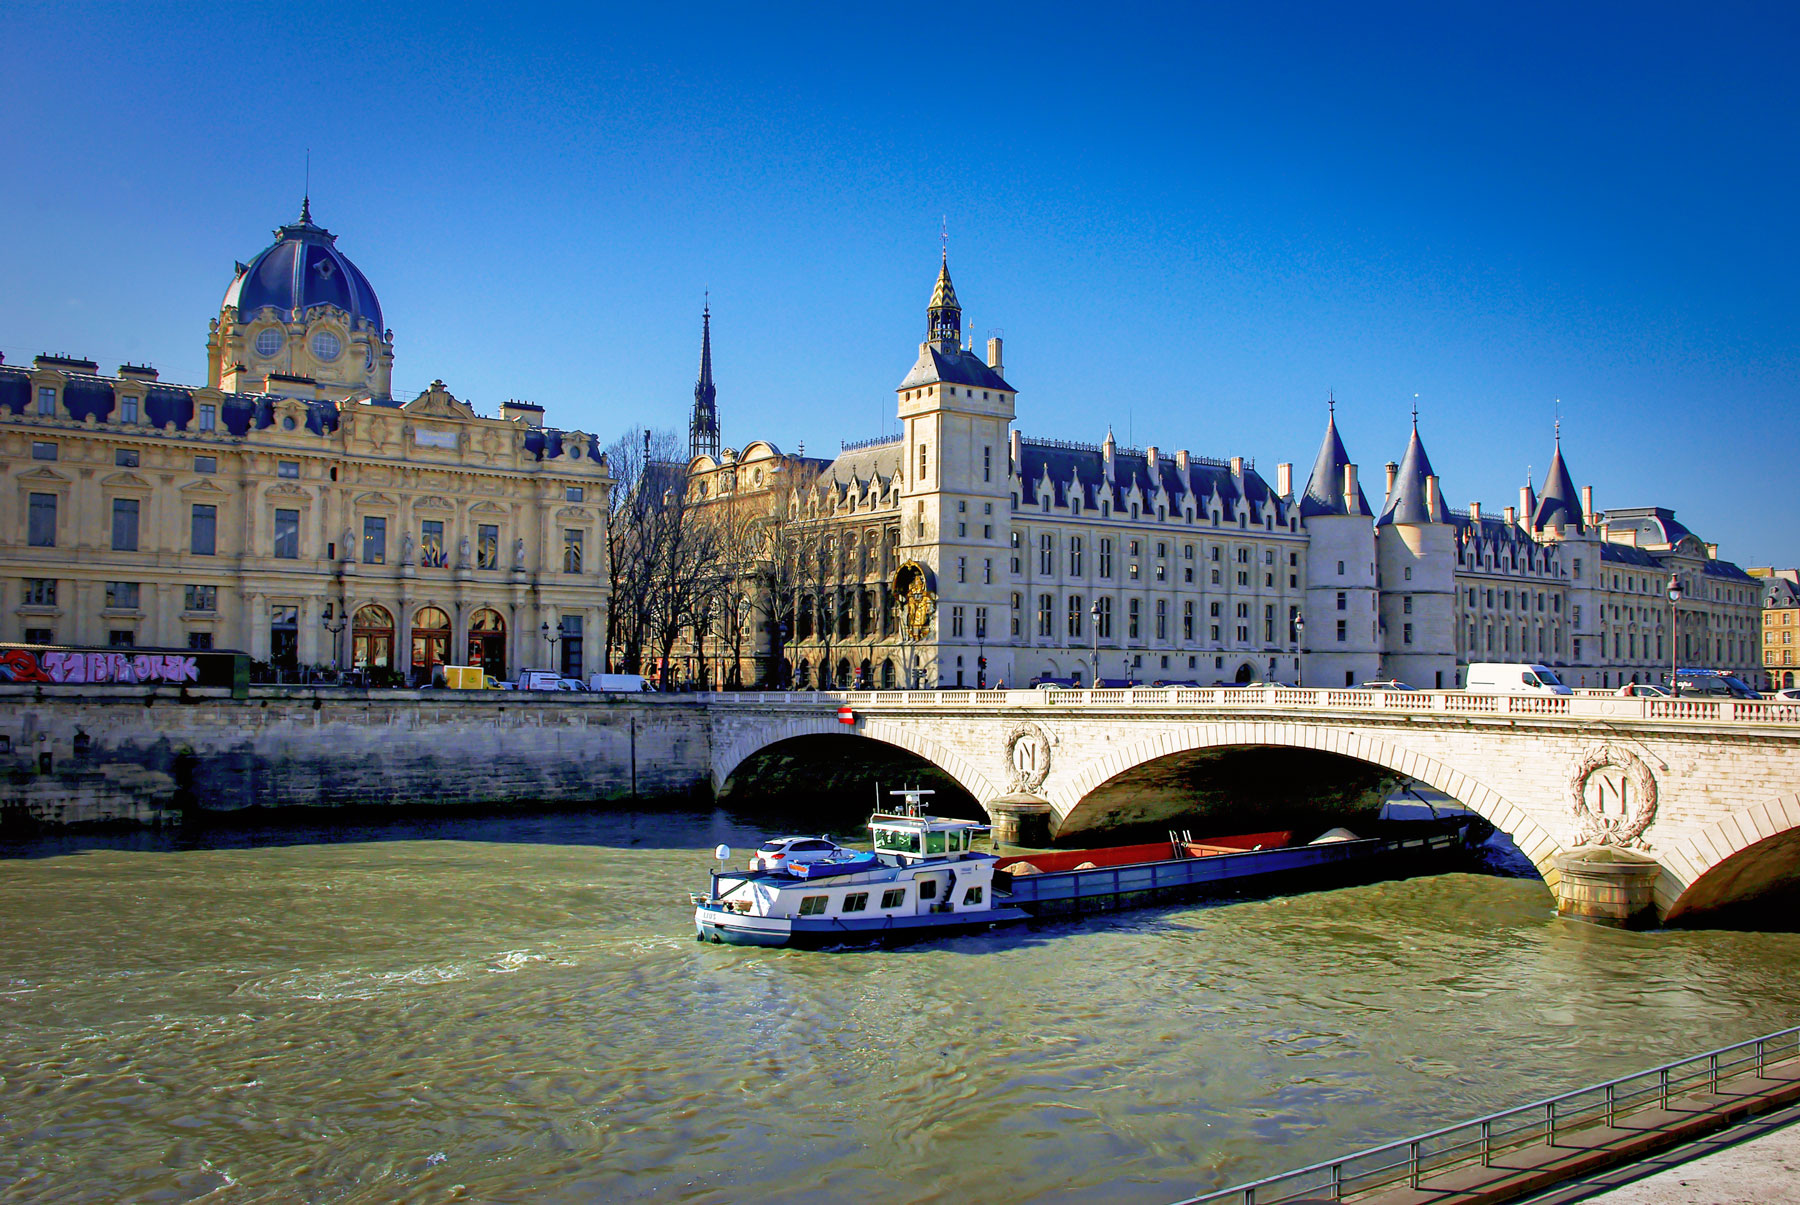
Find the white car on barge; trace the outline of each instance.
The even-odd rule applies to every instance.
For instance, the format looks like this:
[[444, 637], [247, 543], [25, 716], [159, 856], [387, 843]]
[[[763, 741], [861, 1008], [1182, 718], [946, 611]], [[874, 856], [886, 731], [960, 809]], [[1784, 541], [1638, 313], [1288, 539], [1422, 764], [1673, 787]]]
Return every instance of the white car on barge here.
[[[972, 849], [974, 835], [986, 827], [970, 821], [930, 816], [923, 812], [922, 801], [931, 791], [892, 791], [903, 800], [898, 811], [874, 813], [869, 823], [873, 852], [842, 849], [825, 856], [780, 867], [713, 872], [709, 893], [693, 895], [697, 938], [722, 943], [765, 946], [813, 946], [877, 942], [921, 935], [985, 929], [1027, 919], [1023, 910], [995, 901], [993, 885], [996, 856]], [[730, 854], [721, 846], [721, 862]]]

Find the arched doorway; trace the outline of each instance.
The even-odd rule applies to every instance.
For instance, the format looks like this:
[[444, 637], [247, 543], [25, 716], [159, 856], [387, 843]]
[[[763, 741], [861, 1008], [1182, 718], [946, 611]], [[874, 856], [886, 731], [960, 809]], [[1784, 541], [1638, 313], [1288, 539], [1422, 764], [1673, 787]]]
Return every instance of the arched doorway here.
[[506, 678], [506, 627], [504, 618], [495, 610], [483, 608], [471, 617], [468, 642], [468, 665], [481, 667], [485, 673], [498, 680]]
[[893, 689], [896, 683], [896, 670], [894, 661], [890, 658], [883, 661], [881, 671], [881, 689]]
[[874, 680], [872, 674], [872, 663], [870, 659], [864, 658], [858, 669], [857, 688], [867, 690], [874, 688]]
[[809, 660], [803, 658], [798, 664], [793, 676], [793, 682], [796, 687], [802, 689], [809, 688], [811, 669]]
[[352, 666], [367, 676], [376, 670], [391, 671], [393, 666], [394, 622], [391, 614], [381, 606], [370, 604], [357, 608], [353, 617]]
[[837, 689], [850, 689], [852, 684], [852, 669], [851, 664], [847, 658], [843, 658], [838, 662], [834, 684]]
[[1255, 677], [1255, 669], [1247, 662], [1240, 665], [1235, 676], [1235, 682], [1241, 685], [1252, 682]]
[[422, 685], [431, 682], [433, 668], [446, 663], [452, 635], [449, 616], [439, 608], [428, 606], [419, 609], [413, 618], [411, 661], [413, 685]]

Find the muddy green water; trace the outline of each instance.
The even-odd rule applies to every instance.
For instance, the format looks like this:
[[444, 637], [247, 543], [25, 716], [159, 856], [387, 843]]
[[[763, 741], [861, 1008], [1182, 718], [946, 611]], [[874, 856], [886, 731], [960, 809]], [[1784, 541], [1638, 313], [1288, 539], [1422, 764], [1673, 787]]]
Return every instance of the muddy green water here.
[[229, 837], [206, 848], [10, 846], [0, 877], [0, 1201], [105, 1201], [1168, 1201], [1793, 1023], [1800, 1017], [1800, 936], [1725, 932], [1625, 934], [1557, 920], [1539, 882], [1460, 874], [1259, 902], [1138, 912], [889, 951], [794, 953], [696, 944], [684, 892], [702, 885], [715, 842], [742, 847], [762, 831], [722, 812], [435, 824]]

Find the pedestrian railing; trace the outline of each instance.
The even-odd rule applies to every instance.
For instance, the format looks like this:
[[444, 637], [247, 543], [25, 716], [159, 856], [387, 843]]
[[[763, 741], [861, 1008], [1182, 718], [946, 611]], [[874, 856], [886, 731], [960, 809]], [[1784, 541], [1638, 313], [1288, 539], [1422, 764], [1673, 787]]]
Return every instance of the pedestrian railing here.
[[740, 691], [699, 694], [708, 703], [745, 705], [796, 704], [898, 707], [1055, 708], [1107, 707], [1248, 710], [1354, 711], [1361, 713], [1518, 716], [1550, 719], [1641, 720], [1737, 724], [1800, 724], [1800, 702], [1622, 697], [1614, 695], [1520, 695], [1473, 693], [1449, 690], [1413, 691], [1257, 686], [1253, 687], [1211, 687], [1056, 688], [1023, 690], [949, 689], [944, 690]]
[[1178, 1205], [1274, 1205], [1302, 1201], [1343, 1201], [1380, 1192], [1420, 1188], [1425, 1179], [1464, 1168], [1490, 1166], [1495, 1159], [1527, 1147], [1552, 1147], [1581, 1133], [1591, 1142], [1593, 1130], [1613, 1127], [1629, 1115], [1651, 1109], [1668, 1110], [1672, 1097], [1700, 1093], [1717, 1093], [1722, 1079], [1751, 1072], [1760, 1079], [1770, 1065], [1800, 1058], [1800, 1028], [1790, 1028], [1530, 1104], [1257, 1181], [1184, 1199]]

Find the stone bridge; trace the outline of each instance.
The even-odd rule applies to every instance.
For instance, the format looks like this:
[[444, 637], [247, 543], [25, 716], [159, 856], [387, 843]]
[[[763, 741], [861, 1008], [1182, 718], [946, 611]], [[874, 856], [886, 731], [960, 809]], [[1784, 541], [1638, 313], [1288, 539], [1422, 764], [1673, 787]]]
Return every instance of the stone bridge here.
[[1615, 920], [1682, 917], [1750, 899], [1800, 882], [1800, 705], [1581, 695], [1552, 697], [1272, 688], [1196, 689], [758, 693], [702, 695], [710, 714], [711, 782], [718, 791], [746, 759], [779, 741], [820, 734], [859, 736], [907, 749], [945, 771], [980, 801], [1000, 826], [1037, 812], [1056, 833], [1084, 828], [1102, 788], [1145, 766], [1198, 750], [1273, 746], [1323, 751], [1377, 766], [1452, 796], [1509, 835], [1538, 869], [1565, 912]]

